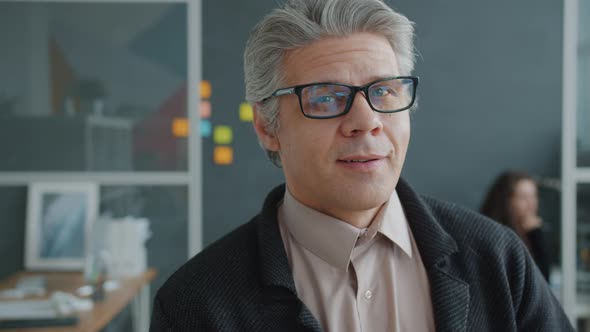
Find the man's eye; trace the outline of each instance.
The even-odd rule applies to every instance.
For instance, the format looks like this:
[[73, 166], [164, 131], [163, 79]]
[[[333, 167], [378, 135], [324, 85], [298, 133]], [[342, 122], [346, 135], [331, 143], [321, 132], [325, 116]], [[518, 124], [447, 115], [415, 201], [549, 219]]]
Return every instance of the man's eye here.
[[310, 102], [314, 104], [330, 104], [341, 103], [345, 103], [348, 95], [347, 93], [343, 93], [335, 92], [337, 93], [333, 93], [322, 95], [316, 96], [313, 98], [311, 98]]
[[390, 95], [391, 95], [395, 96], [396, 94], [394, 90], [388, 87], [380, 87], [373, 89], [371, 92], [372, 95], [376, 97], [384, 97]]
[[323, 95], [325, 96], [320, 96], [316, 97], [313, 101], [315, 103], [331, 103], [335, 102], [336, 98], [332, 95]]

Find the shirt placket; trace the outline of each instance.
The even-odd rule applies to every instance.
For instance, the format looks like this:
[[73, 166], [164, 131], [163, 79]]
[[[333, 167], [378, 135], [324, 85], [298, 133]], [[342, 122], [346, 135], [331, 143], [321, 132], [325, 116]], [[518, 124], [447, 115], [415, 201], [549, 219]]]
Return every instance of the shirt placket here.
[[356, 281], [356, 307], [359, 319], [360, 331], [371, 331], [371, 318], [370, 313], [375, 311], [376, 286], [372, 273], [368, 273], [371, 269], [365, 266], [366, 262], [363, 258], [370, 244], [371, 240], [360, 241], [360, 243], [354, 249], [352, 254], [351, 261], [352, 267], [355, 269], [353, 275]]

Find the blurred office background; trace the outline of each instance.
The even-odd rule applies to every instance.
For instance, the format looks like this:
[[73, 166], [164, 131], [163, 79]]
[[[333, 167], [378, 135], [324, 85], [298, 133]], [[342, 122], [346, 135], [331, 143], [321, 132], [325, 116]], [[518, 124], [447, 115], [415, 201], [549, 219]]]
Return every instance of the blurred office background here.
[[[37, 182], [94, 182], [100, 187], [99, 213], [120, 217], [128, 215], [149, 218], [152, 236], [147, 244], [149, 265], [159, 270], [151, 286], [152, 296], [176, 268], [198, 251], [257, 214], [268, 191], [283, 181], [281, 172], [267, 161], [257, 142], [244, 101], [242, 54], [250, 28], [278, 3], [274, 0], [241, 1], [231, 0], [201, 1], [1, 1], [0, 11], [0, 279], [24, 268], [28, 185]], [[412, 114], [412, 137], [403, 175], [419, 192], [476, 209], [494, 177], [506, 168], [526, 170], [540, 179], [540, 212], [550, 244], [554, 276], [552, 284], [558, 295], [564, 294], [569, 317], [590, 317], [590, 301], [584, 303], [586, 272], [590, 270], [590, 178], [586, 167], [590, 167], [590, 3], [576, 0], [539, 0], [479, 2], [467, 1], [386, 0], [391, 6], [416, 22], [417, 74], [421, 78], [418, 110]], [[124, 330], [128, 323], [124, 317], [112, 330]], [[569, 261], [562, 261], [561, 248], [568, 248]], [[570, 124], [563, 123], [564, 113], [569, 114]]]

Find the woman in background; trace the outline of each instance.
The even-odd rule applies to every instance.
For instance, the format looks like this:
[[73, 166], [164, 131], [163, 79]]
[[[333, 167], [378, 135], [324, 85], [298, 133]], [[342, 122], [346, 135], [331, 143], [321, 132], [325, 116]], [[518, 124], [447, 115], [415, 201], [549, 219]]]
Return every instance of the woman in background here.
[[538, 205], [537, 186], [535, 180], [529, 175], [523, 172], [507, 171], [498, 176], [488, 192], [483, 204], [480, 209], [481, 213], [513, 229], [522, 240], [528, 249], [530, 253], [546, 280], [549, 280], [549, 272], [550, 262], [544, 238], [541, 229], [542, 221], [538, 214]]

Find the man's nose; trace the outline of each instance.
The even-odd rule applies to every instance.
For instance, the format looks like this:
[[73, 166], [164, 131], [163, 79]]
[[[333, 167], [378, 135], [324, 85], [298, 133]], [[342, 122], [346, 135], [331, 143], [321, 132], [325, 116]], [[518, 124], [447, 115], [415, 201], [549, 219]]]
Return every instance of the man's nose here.
[[364, 92], [359, 91], [356, 95], [349, 111], [344, 117], [341, 127], [342, 132], [344, 136], [354, 136], [369, 133], [377, 136], [383, 128], [381, 113], [376, 112], [371, 108]]

